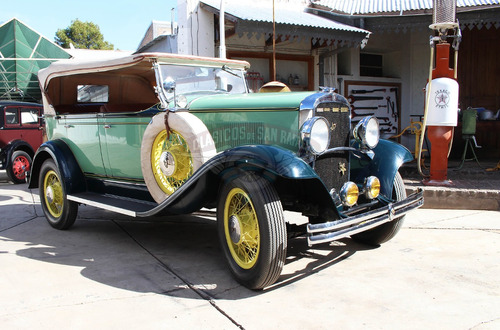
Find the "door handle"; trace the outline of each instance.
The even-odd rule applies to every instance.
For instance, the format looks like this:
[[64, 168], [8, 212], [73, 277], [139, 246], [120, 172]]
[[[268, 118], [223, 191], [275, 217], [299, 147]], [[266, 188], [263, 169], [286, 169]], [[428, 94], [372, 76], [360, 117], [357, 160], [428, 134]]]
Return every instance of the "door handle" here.
[[107, 129], [111, 128], [111, 125], [107, 124], [103, 126], [105, 127], [103, 128]]
[[71, 125], [64, 125], [65, 128], [70, 128], [74, 126]]

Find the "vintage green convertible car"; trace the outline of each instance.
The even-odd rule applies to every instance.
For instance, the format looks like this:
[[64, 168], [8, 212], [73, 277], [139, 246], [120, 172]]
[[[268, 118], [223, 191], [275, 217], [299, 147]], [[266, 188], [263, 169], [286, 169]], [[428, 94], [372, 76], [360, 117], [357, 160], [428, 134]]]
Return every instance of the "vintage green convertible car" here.
[[[48, 140], [36, 152], [30, 176], [30, 188], [39, 188], [41, 204], [49, 224], [58, 229], [66, 229], [74, 224], [79, 204], [86, 204], [139, 218], [193, 213], [202, 209], [217, 209], [217, 222], [221, 245], [232, 273], [239, 282], [251, 289], [261, 289], [274, 283], [280, 275], [285, 262], [288, 234], [304, 234], [310, 245], [328, 242], [349, 236], [367, 244], [379, 244], [392, 238], [400, 228], [404, 214], [424, 204], [421, 190], [407, 198], [398, 168], [412, 158], [408, 150], [395, 143], [379, 139], [378, 120], [373, 117], [363, 118], [355, 127], [351, 128], [350, 107], [346, 99], [329, 88], [314, 92], [287, 92], [249, 93], [245, 78], [248, 62], [155, 53], [144, 53], [103, 61], [62, 60], [39, 72]], [[287, 223], [283, 210], [300, 212], [309, 219], [308, 223], [298, 226]]]

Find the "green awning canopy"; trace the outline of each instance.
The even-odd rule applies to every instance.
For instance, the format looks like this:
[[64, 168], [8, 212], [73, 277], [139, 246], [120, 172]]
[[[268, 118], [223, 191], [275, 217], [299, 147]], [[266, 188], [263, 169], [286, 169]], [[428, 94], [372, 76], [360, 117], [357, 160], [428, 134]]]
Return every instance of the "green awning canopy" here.
[[66, 59], [72, 56], [60, 47], [27, 26], [17, 19], [13, 18], [0, 26], [0, 100], [10, 100], [33, 101], [39, 102], [41, 99], [41, 94], [38, 82], [37, 74], [39, 70], [46, 67], [51, 63], [60, 59]]

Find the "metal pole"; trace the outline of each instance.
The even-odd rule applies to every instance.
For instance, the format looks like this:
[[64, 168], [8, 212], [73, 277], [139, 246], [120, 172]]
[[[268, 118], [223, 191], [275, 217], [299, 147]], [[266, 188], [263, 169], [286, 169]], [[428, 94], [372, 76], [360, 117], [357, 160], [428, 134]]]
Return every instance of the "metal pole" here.
[[225, 33], [225, 17], [224, 0], [221, 0], [219, 18], [219, 30], [220, 38], [219, 53], [219, 57], [225, 59], [226, 57]]
[[275, 0], [273, 0], [273, 37], [272, 35], [273, 41], [273, 81], [276, 81], [276, 48], [275, 39], [276, 41], [275, 34]]

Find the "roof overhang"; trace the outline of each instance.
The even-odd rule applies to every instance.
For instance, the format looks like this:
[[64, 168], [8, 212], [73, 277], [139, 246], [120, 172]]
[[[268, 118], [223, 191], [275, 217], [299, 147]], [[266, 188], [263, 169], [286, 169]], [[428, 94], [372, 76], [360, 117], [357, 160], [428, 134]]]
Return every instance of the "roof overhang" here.
[[[311, 7], [328, 11], [345, 16], [369, 17], [392, 16], [405, 16], [426, 15], [433, 14], [433, 0], [427, 0], [388, 1], [384, 0], [351, 0], [347, 1], [327, 0], [310, 0]], [[456, 13], [489, 9], [500, 7], [500, 0], [456, 0]]]
[[[388, 2], [383, 0], [359, 0], [345, 1], [323, 0], [313, 0], [310, 4], [311, 10], [316, 10], [321, 16], [340, 21], [347, 24], [352, 24], [356, 21], [363, 21], [363, 26], [373, 32], [391, 31], [398, 32], [405, 32], [411, 30], [428, 30], [432, 21], [433, 9], [431, 0], [427, 0], [421, 1], [417, 0]], [[500, 0], [457, 0], [456, 15], [462, 29], [475, 27], [480, 28], [484, 26], [489, 29], [492, 25], [496, 28], [500, 28]]]
[[[325, 18], [317, 16], [307, 11], [305, 6], [298, 6], [287, 3], [276, 3], [274, 14], [276, 37], [283, 36], [287, 38], [296, 37], [311, 40], [322, 40], [327, 42], [331, 45], [340, 46], [357, 46], [367, 39], [371, 35], [369, 31]], [[272, 36], [273, 28], [273, 12], [272, 3], [267, 1], [257, 3], [246, 0], [240, 1], [227, 1], [225, 4], [225, 19], [234, 23], [234, 33], [241, 38], [246, 36], [247, 38], [258, 37], [256, 38]], [[220, 6], [220, 0], [203, 0], [199, 2], [201, 8], [214, 14], [219, 16]]]

